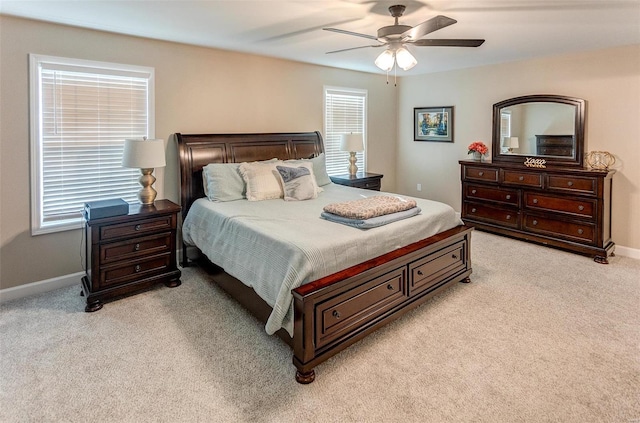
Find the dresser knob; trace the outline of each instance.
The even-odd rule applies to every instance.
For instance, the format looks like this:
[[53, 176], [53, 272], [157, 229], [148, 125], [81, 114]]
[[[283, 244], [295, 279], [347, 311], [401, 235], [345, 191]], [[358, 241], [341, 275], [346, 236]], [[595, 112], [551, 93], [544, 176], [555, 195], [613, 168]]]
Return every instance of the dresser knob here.
[[477, 191], [474, 189], [470, 192], [473, 194], [476, 194]]
[[582, 230], [584, 229], [578, 229], [578, 234], [582, 235], [584, 231]]
[[483, 170], [482, 172], [481, 170], [478, 174], [479, 176], [483, 176], [484, 174]]
[[567, 185], [571, 187], [572, 185], [573, 187], [573, 181], [569, 181], [568, 180]]
[[511, 219], [511, 215], [506, 215], [506, 219], [509, 220]]
[[472, 208], [471, 211], [473, 213], [477, 212], [476, 211], [476, 208]]
[[538, 199], [533, 198], [535, 199], [533, 199], [533, 204], [538, 204]]
[[138, 231], [141, 229], [141, 225], [139, 224], [138, 223], [135, 227], [135, 230]]
[[336, 310], [335, 309], [332, 313], [332, 316], [336, 318], [337, 319], [341, 317], [341, 314]]
[[394, 290], [394, 286], [392, 284], [388, 284], [387, 287], [388, 290]]
[[452, 254], [452, 259], [454, 259], [454, 260], [458, 259], [457, 255], [456, 254]]
[[420, 270], [419, 271], [418, 269], [417, 274], [421, 276], [423, 275], [423, 272]]
[[518, 180], [521, 181], [525, 180], [524, 179], [524, 176], [519, 176]]
[[136, 245], [135, 243], [134, 249], [135, 251], [139, 251], [140, 247], [140, 245], [138, 242]]
[[532, 224], [535, 226], [539, 223], [538, 222], [537, 220], [533, 220]]
[[140, 272], [141, 268], [140, 265], [136, 265], [135, 268], [135, 272]]
[[510, 200], [511, 199], [511, 195], [507, 194], [505, 198], [507, 199], [505, 200]]
[[578, 208], [581, 212], [582, 211], [584, 210], [584, 206], [583, 205], [579, 205]]

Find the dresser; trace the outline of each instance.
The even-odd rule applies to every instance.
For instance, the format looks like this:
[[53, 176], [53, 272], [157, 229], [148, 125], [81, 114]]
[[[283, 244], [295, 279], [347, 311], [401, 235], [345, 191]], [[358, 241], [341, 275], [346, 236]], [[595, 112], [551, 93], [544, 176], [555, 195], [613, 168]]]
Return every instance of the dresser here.
[[515, 164], [471, 161], [464, 160], [459, 162], [461, 169], [462, 191], [462, 218], [465, 223], [478, 229], [550, 246], [593, 257], [596, 262], [608, 263], [607, 258], [613, 254], [615, 245], [611, 238], [611, 203], [612, 177], [615, 171], [591, 170], [580, 168], [558, 168], [534, 169]]
[[101, 309], [105, 300], [139, 291], [158, 283], [163, 283], [170, 287], [180, 286], [181, 271], [177, 268], [176, 253], [176, 239], [177, 215], [180, 211], [180, 206], [168, 200], [159, 200], [149, 207], [138, 204], [130, 205], [128, 214], [97, 219], [87, 220], [85, 225], [84, 240], [86, 248], [85, 261], [86, 274], [82, 278], [82, 294], [86, 297], [85, 311], [92, 312]]
[[364, 172], [360, 172], [354, 175], [349, 174], [330, 176], [331, 181], [337, 184], [354, 187], [380, 191], [381, 187], [381, 180], [384, 175]]

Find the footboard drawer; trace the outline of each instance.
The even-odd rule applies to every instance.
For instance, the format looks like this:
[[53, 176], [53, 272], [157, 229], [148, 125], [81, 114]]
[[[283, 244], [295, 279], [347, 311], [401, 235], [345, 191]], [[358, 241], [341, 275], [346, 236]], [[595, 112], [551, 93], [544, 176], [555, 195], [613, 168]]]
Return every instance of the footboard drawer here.
[[403, 302], [406, 297], [406, 266], [397, 269], [363, 283], [354, 289], [349, 290], [318, 304], [315, 309], [316, 335], [316, 347], [320, 347], [329, 343], [377, 317], [386, 311]]
[[466, 263], [466, 258], [465, 245], [462, 241], [457, 243], [432, 254], [409, 265], [409, 272], [410, 276], [409, 287], [409, 296], [412, 296], [433, 286], [460, 271], [465, 269]]

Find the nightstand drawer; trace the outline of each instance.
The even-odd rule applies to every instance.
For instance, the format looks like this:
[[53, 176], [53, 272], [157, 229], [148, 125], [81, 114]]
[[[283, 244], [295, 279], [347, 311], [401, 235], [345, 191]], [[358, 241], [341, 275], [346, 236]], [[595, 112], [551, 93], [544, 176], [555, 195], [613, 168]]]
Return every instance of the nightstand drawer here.
[[167, 253], [159, 256], [155, 256], [142, 260], [137, 260], [113, 266], [102, 266], [100, 274], [99, 284], [101, 288], [118, 285], [128, 282], [166, 272], [169, 268], [171, 264], [171, 254]]
[[135, 238], [120, 242], [111, 243], [100, 245], [100, 260], [102, 264], [138, 257], [166, 253], [170, 251], [171, 241], [171, 232], [161, 234]]
[[167, 215], [159, 217], [140, 220], [135, 220], [130, 222], [105, 226], [101, 227], [100, 232], [100, 240], [107, 240], [130, 236], [134, 236], [141, 235], [146, 233], [163, 231], [164, 230], [172, 230], [172, 216]]
[[353, 187], [361, 188], [366, 189], [373, 190], [377, 190], [379, 191], [381, 187], [381, 184], [379, 180], [375, 181], [365, 181], [359, 182], [361, 181], [355, 182], [353, 183]]

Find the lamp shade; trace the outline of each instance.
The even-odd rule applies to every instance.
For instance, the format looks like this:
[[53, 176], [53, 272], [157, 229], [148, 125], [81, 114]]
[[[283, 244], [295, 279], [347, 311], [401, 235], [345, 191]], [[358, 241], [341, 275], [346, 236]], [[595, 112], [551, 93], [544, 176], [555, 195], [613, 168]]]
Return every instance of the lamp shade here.
[[519, 141], [518, 137], [504, 137], [503, 142], [503, 147], [512, 148], [518, 148], [519, 146]]
[[382, 70], [388, 72], [393, 68], [394, 64], [394, 53], [391, 49], [387, 49], [378, 56], [375, 61], [375, 65]]
[[414, 67], [417, 63], [417, 61], [413, 55], [404, 47], [399, 47], [396, 52], [396, 61], [399, 67], [406, 71]]
[[122, 162], [122, 167], [146, 169], [162, 167], [166, 165], [164, 145], [164, 140], [160, 139], [125, 139], [124, 150]]
[[363, 138], [361, 133], [352, 133], [348, 134], [343, 134], [341, 137], [341, 142], [340, 147], [341, 151], [356, 152], [364, 151]]

